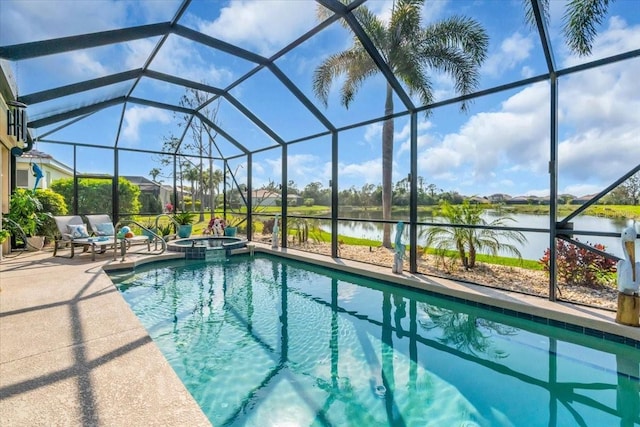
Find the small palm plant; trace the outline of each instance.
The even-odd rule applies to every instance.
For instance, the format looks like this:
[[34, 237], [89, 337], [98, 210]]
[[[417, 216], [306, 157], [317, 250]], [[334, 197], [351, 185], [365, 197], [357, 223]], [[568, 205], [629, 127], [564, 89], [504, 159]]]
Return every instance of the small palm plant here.
[[[520, 244], [527, 242], [524, 234], [518, 231], [502, 229], [496, 229], [492, 227], [506, 227], [508, 221], [514, 221], [511, 217], [503, 213], [497, 218], [489, 222], [482, 217], [483, 209], [480, 205], [471, 203], [466, 199], [461, 205], [453, 205], [446, 201], [440, 205], [440, 214], [446, 219], [449, 224], [453, 224], [472, 227], [455, 227], [440, 225], [427, 228], [420, 233], [420, 238], [426, 238], [425, 250], [431, 247], [442, 253], [448, 250], [455, 250], [465, 268], [470, 269], [475, 267], [477, 251], [487, 250], [496, 257], [499, 250], [503, 250], [521, 259], [521, 253], [515, 245], [500, 240], [511, 241]], [[475, 228], [475, 226], [485, 226], [493, 228]]]

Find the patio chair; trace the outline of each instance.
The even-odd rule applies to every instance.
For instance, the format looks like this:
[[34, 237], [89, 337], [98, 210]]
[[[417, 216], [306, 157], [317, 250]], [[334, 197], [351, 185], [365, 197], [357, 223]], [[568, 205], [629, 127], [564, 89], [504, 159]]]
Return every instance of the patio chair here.
[[61, 246], [65, 247], [70, 246], [70, 254], [69, 258], [73, 258], [75, 254], [75, 247], [79, 246], [83, 246], [83, 252], [86, 252], [90, 247], [92, 255], [92, 260], [95, 260], [95, 255], [96, 247], [100, 246], [100, 253], [105, 252], [108, 246], [113, 247], [116, 243], [115, 239], [111, 238], [98, 239], [90, 237], [87, 229], [81, 217], [77, 215], [72, 215], [68, 216], [52, 216], [57, 226], [59, 235], [55, 237], [53, 256], [62, 256], [57, 254]]
[[[105, 214], [97, 214], [95, 215], [86, 215], [87, 220], [92, 231], [96, 236], [100, 237], [105, 236], [115, 238], [116, 230], [109, 215]], [[133, 244], [147, 244], [147, 251], [151, 251], [150, 247], [151, 239], [147, 236], [142, 235], [141, 235], [123, 239], [126, 243], [127, 249]]]

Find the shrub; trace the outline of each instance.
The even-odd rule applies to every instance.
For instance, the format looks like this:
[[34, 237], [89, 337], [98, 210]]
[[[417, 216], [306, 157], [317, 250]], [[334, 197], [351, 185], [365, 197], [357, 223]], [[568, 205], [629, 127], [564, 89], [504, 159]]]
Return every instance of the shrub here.
[[[87, 214], [91, 213], [96, 214], [108, 213], [111, 209], [112, 195], [113, 186], [111, 177], [104, 178], [82, 178], [78, 180], [78, 193], [79, 197], [78, 206], [80, 213]], [[118, 193], [120, 213], [136, 214], [140, 212], [141, 205], [139, 201], [140, 191], [139, 187], [121, 176], [118, 180], [119, 195]], [[73, 194], [74, 182], [73, 178], [64, 178], [52, 182], [51, 189], [57, 193], [62, 195], [66, 202], [67, 206], [73, 206]]]
[[45, 216], [42, 212], [42, 205], [35, 193], [30, 190], [21, 188], [17, 188], [11, 196], [7, 218], [13, 222], [9, 223], [10, 232], [15, 236], [19, 235], [17, 229], [11, 229], [16, 223], [27, 236], [35, 236], [38, 227], [42, 222]]
[[314, 204], [314, 199], [312, 198], [305, 198], [303, 204], [304, 202], [304, 206], [308, 207], [312, 207]]
[[265, 235], [269, 235], [273, 233], [274, 221], [275, 223], [274, 219], [268, 219], [262, 222], [263, 226], [262, 234]]
[[[600, 286], [606, 286], [609, 281], [607, 276], [616, 271], [616, 262], [586, 249], [581, 248], [568, 242], [561, 240], [557, 240], [557, 264], [556, 269], [559, 280], [567, 285], [582, 285], [591, 287]], [[547, 248], [543, 256], [539, 261], [547, 272], [549, 271], [550, 249]], [[605, 251], [605, 246], [601, 244], [589, 245], [600, 251]]]

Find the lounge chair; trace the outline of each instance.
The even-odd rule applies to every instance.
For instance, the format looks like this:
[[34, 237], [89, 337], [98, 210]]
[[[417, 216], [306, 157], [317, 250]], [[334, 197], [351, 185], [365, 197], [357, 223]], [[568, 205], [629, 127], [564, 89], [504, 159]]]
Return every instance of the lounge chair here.
[[73, 258], [75, 254], [75, 247], [79, 246], [83, 246], [83, 252], [86, 252], [90, 247], [92, 255], [92, 260], [95, 260], [96, 247], [100, 247], [100, 253], [105, 252], [108, 246], [113, 247], [117, 244], [114, 238], [99, 238], [91, 237], [81, 217], [76, 215], [69, 216], [52, 216], [58, 229], [59, 235], [55, 237], [53, 256], [62, 256], [57, 254], [61, 246], [70, 246], [70, 254], [69, 258]]
[[[105, 236], [115, 238], [116, 230], [109, 215], [105, 214], [98, 214], [96, 215], [86, 215], [87, 220], [92, 231], [96, 236], [100, 237]], [[148, 251], [151, 251], [150, 247], [151, 239], [147, 236], [133, 236], [135, 237], [125, 238], [127, 248], [134, 244], [146, 244]]]

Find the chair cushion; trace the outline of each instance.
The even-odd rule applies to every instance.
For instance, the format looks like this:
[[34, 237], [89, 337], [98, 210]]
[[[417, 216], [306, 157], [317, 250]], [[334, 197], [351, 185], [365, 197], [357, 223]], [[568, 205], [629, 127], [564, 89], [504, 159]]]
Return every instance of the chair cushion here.
[[97, 228], [96, 233], [99, 236], [113, 236], [115, 233], [114, 227], [112, 223], [100, 223], [95, 227]]
[[67, 229], [69, 234], [74, 238], [85, 238], [89, 237], [86, 226], [83, 224], [79, 225], [67, 225]]

